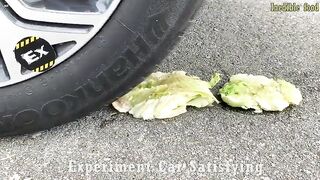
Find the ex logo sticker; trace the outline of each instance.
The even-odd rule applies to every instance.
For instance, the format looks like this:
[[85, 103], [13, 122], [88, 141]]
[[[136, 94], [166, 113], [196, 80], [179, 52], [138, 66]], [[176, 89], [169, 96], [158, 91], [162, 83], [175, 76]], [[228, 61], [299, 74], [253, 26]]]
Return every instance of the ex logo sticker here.
[[36, 72], [41, 72], [45, 71], [49, 69], [55, 64], [55, 60], [57, 57], [56, 53], [53, 47], [45, 40], [41, 38], [33, 36], [32, 36], [24, 38], [17, 43], [14, 51], [16, 59], [22, 66], [23, 67], [29, 70]]

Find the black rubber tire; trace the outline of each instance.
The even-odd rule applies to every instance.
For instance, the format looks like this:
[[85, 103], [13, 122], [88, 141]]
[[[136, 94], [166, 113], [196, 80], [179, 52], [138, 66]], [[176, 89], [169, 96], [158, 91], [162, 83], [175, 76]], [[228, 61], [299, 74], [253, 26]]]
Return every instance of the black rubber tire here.
[[186, 27], [203, 0], [123, 0], [111, 18], [100, 31], [87, 45], [66, 61], [49, 71], [28, 81], [7, 87], [1, 89], [0, 106], [0, 136], [17, 135], [47, 129], [68, 122], [72, 121], [88, 113], [103, 103], [110, 103], [116, 98], [122, 95], [141, 81], [150, 73], [153, 67], [163, 59]]

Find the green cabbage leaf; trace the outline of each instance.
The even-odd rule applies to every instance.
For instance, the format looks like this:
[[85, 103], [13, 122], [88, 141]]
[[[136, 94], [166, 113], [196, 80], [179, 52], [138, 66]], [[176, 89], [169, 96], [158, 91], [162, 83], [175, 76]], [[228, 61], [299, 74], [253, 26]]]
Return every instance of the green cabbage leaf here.
[[213, 75], [210, 82], [203, 81], [194, 76], [187, 76], [185, 71], [175, 71], [171, 73], [167, 73], [157, 72], [152, 74], [128, 93], [112, 103], [113, 107], [120, 112], [128, 112], [136, 118], [151, 119], [160, 119], [171, 118], [187, 112], [186, 106], [193, 106], [199, 108], [207, 106], [211, 106], [214, 102], [219, 104], [219, 101], [215, 98], [210, 90], [212, 88], [220, 81], [220, 75], [218, 74]]
[[220, 90], [221, 97], [224, 102], [233, 107], [239, 107], [245, 109], [254, 109], [256, 113], [261, 113], [263, 110], [268, 111], [282, 111], [290, 105], [298, 105], [302, 100], [302, 96], [300, 91], [292, 84], [284, 80], [278, 79], [270, 79], [264, 76], [258, 76], [243, 74], [232, 75], [229, 82], [224, 85]]

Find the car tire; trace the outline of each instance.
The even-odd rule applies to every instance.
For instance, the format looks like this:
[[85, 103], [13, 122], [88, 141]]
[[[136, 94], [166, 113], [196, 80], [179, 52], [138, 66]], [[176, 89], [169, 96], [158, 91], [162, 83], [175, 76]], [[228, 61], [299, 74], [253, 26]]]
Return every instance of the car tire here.
[[0, 136], [18, 135], [46, 129], [72, 121], [88, 113], [103, 104], [110, 103], [128, 91], [143, 80], [143, 78], [150, 74], [154, 66], [160, 62], [168, 53], [189, 23], [202, 1], [201, 0], [123, 0], [118, 7], [112, 16], [100, 31], [82, 48], [75, 54], [67, 60], [50, 70], [38, 76], [23, 82], [2, 88], [1, 87], [0, 108]]

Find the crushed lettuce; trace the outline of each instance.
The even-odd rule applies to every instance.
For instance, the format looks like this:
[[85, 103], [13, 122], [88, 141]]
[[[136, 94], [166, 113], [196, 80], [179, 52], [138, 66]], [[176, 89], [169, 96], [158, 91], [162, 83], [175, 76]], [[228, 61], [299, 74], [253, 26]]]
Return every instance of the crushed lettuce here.
[[233, 107], [240, 107], [244, 109], [254, 109], [254, 111], [261, 114], [262, 110], [269, 111], [282, 111], [290, 105], [298, 105], [302, 100], [302, 96], [300, 91], [292, 84], [284, 80], [279, 79], [275, 80], [274, 79], [270, 79], [264, 76], [258, 76], [243, 74], [232, 75], [229, 82], [224, 85], [220, 90], [221, 97], [224, 102]]
[[133, 89], [128, 93], [111, 104], [120, 112], [128, 112], [136, 118], [151, 119], [161, 119], [174, 117], [186, 112], [187, 111], [186, 106], [193, 106], [199, 108], [207, 106], [211, 106], [214, 102], [219, 103], [219, 101], [215, 98], [210, 90], [212, 88], [220, 81], [220, 75], [218, 74], [213, 75], [210, 82], [203, 81], [194, 76], [187, 76], [185, 71], [175, 71], [171, 73], [156, 72], [152, 74], [143, 82]]

